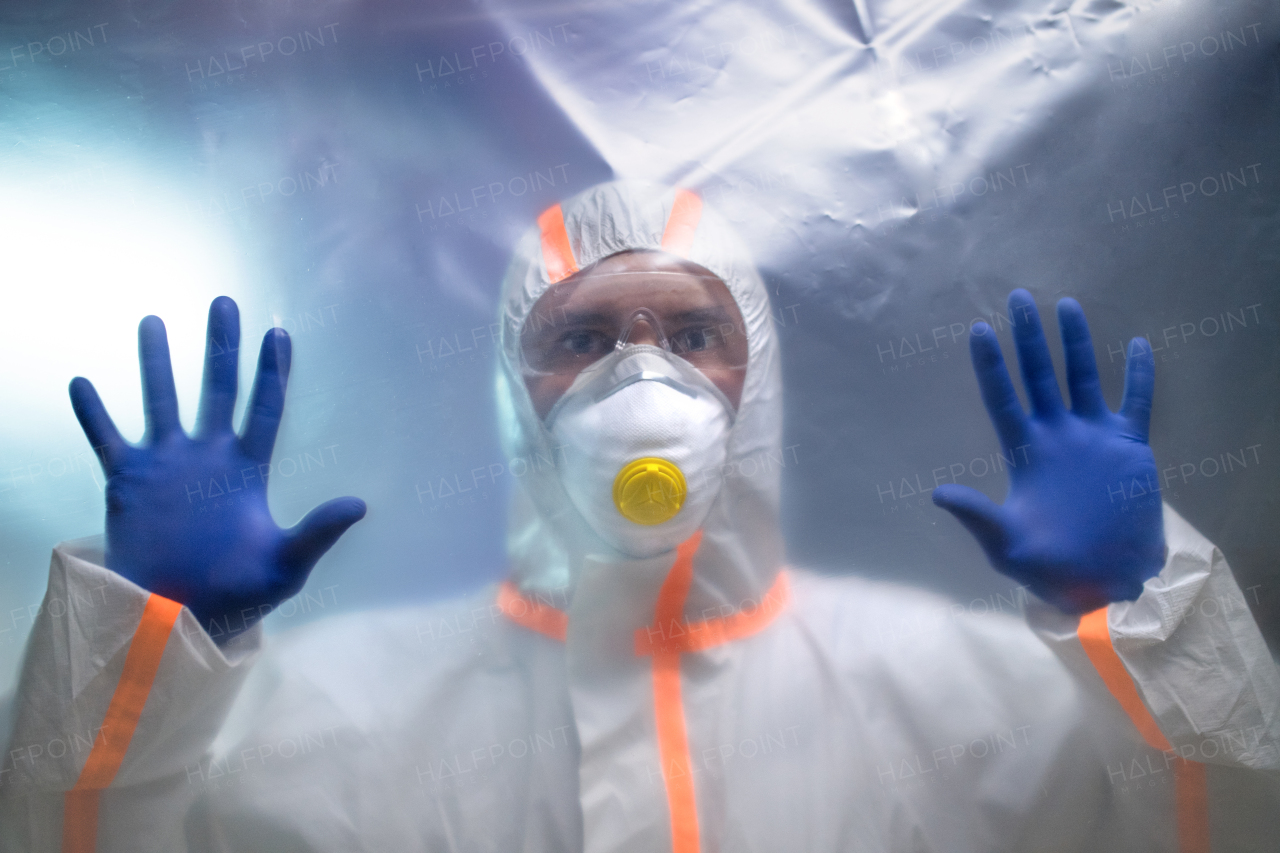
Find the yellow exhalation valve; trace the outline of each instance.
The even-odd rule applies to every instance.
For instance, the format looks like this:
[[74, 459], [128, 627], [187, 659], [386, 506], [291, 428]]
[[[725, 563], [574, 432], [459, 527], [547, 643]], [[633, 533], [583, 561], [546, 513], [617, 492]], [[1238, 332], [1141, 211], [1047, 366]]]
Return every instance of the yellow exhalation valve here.
[[618, 511], [628, 520], [641, 525], [656, 525], [671, 519], [680, 511], [687, 493], [687, 484], [683, 474], [677, 465], [663, 458], [647, 457], [630, 462], [619, 471], [613, 486], [613, 498]]

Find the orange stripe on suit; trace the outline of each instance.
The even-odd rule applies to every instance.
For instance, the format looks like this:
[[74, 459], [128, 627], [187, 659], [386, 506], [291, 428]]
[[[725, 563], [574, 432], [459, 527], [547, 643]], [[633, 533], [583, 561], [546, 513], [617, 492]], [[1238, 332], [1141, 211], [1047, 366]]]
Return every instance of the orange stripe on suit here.
[[[1084, 650], [1110, 692], [1124, 710], [1149, 746], [1167, 752], [1173, 749], [1143, 701], [1132, 679], [1113, 646], [1107, 623], [1107, 607], [1082, 615], [1077, 632]], [[1208, 814], [1207, 778], [1204, 765], [1177, 757], [1174, 762], [1175, 794], [1179, 849], [1180, 853], [1207, 853], [1211, 850]]]
[[537, 220], [541, 233], [542, 254], [548, 277], [551, 283], [557, 283], [579, 271], [566, 230], [560, 205], [556, 204], [544, 211]]
[[96, 846], [98, 808], [101, 790], [108, 787], [120, 769], [149, 694], [172, 629], [182, 609], [182, 605], [153, 593], [148, 598], [139, 624], [129, 645], [122, 674], [109, 704], [98, 736], [73, 788], [64, 794], [63, 836], [62, 853], [92, 853]]

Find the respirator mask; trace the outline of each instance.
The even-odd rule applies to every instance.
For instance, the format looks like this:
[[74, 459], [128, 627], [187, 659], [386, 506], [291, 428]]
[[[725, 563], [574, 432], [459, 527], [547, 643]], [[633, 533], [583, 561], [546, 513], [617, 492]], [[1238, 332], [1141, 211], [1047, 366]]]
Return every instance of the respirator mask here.
[[721, 392], [697, 369], [657, 347], [638, 344], [619, 351], [582, 374], [551, 411], [545, 421], [556, 447], [557, 464], [569, 499], [596, 532], [613, 547], [631, 557], [648, 557], [670, 550], [694, 533], [702, 524], [719, 491], [719, 475], [726, 458], [732, 408]]

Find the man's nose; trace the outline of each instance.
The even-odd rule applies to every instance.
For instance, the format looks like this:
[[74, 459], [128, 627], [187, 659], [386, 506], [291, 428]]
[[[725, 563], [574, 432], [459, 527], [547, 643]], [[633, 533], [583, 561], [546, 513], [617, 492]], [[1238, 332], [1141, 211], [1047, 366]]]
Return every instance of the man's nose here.
[[661, 337], [658, 332], [648, 320], [642, 317], [637, 318], [625, 335], [624, 343], [630, 345], [646, 344], [656, 346], [661, 346]]

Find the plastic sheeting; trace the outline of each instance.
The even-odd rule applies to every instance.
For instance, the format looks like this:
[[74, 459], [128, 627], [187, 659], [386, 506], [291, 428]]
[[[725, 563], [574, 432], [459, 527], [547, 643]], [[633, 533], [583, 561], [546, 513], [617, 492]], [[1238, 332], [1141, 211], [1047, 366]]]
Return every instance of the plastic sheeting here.
[[784, 512], [792, 563], [936, 587], [973, 615], [1019, 607], [1021, 591], [991, 570], [968, 534], [927, 499], [935, 483], [960, 482], [1002, 497], [1003, 465], [967, 359], [966, 327], [980, 317], [1011, 341], [1002, 305], [1011, 287], [1028, 287], [1044, 311], [1062, 294], [1079, 298], [1091, 322], [1108, 399], [1118, 401], [1127, 338], [1146, 334], [1157, 353], [1157, 390], [1152, 432], [1165, 498], [1224, 551], [1273, 648], [1280, 639], [1275, 452], [1280, 442], [1276, 294], [1280, 7], [1271, 2], [797, 1], [771, 3], [416, 3], [42, 4], [0, 15], [0, 238], [6, 312], [0, 385], [0, 681], [10, 682], [44, 587], [50, 545], [102, 529], [102, 477], [66, 403], [65, 381], [77, 373], [93, 378], [127, 436], [142, 433], [133, 326], [147, 312], [165, 317], [187, 424], [195, 411], [205, 307], [220, 292], [238, 299], [248, 340], [277, 323], [295, 336], [294, 382], [272, 472], [271, 503], [281, 524], [339, 493], [365, 497], [372, 511], [318, 566], [305, 592], [268, 620], [274, 630], [332, 613], [460, 591], [503, 575], [506, 494], [531, 461], [505, 458], [498, 445], [491, 389], [498, 285], [516, 237], [546, 205], [610, 177], [638, 177], [695, 188], [746, 235], [773, 296], [787, 397]]

